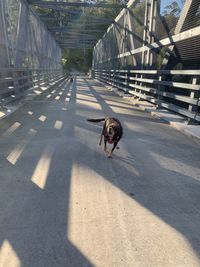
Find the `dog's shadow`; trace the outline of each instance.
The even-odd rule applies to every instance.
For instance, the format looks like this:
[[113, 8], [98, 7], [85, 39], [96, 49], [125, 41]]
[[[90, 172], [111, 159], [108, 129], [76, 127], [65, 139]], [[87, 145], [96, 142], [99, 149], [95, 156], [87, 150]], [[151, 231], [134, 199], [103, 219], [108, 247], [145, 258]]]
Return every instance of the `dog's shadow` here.
[[134, 157], [129, 157], [125, 156], [127, 157], [120, 156], [116, 154], [115, 154], [110, 158], [117, 161], [123, 162], [127, 164], [132, 165], [135, 161]]

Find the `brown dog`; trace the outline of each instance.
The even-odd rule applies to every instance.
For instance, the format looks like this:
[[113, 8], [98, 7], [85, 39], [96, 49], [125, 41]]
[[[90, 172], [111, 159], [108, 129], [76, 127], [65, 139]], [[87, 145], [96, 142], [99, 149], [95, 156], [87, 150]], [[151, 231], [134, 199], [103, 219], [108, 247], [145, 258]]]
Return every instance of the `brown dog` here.
[[106, 118], [96, 119], [88, 119], [88, 121], [93, 122], [99, 122], [104, 121], [104, 123], [100, 139], [99, 145], [101, 145], [103, 136], [104, 138], [104, 150], [106, 153], [107, 155], [107, 141], [109, 144], [113, 144], [113, 148], [111, 150], [109, 154], [108, 152], [108, 157], [110, 158], [118, 143], [121, 138], [122, 138], [123, 134], [123, 129], [121, 124], [119, 120], [115, 118], [107, 117]]

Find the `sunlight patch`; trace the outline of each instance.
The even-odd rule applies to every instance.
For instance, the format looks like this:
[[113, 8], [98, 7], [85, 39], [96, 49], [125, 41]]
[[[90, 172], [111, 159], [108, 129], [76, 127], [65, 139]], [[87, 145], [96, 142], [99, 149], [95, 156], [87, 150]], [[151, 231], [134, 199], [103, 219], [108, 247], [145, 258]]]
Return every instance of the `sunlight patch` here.
[[57, 120], [54, 125], [54, 128], [58, 130], [60, 130], [62, 128], [63, 122], [58, 120]]
[[47, 90], [48, 87], [43, 86], [39, 87], [44, 91]]
[[5, 113], [0, 111], [0, 118], [3, 118], [5, 115]]
[[2, 246], [1, 244], [0, 253], [0, 266], [3, 267], [11, 266], [15, 267], [19, 267], [21, 266], [20, 261], [16, 253], [9, 242], [10, 241], [4, 240]]
[[[116, 185], [109, 181], [108, 177], [104, 177], [104, 170], [101, 174], [79, 163], [74, 163], [72, 168], [70, 189], [68, 227], [67, 232], [67, 237], [89, 261], [93, 263], [93, 266], [99, 266], [99, 262], [103, 260], [102, 266], [112, 266], [109, 262], [109, 258], [105, 256], [108, 251], [114, 251], [117, 243], [121, 250], [120, 252], [123, 256], [125, 262], [129, 255], [126, 255], [127, 251], [131, 252], [132, 246], [130, 239], [129, 225], [127, 222], [127, 210], [130, 209], [130, 214], [134, 214], [134, 210], [142, 208], [144, 215], [148, 215], [149, 211], [145, 209], [132, 198], [124, 192]], [[116, 242], [115, 245], [113, 241], [113, 237]]]
[[200, 169], [185, 163], [178, 160], [166, 157], [160, 154], [155, 153], [151, 152], [152, 157], [163, 167], [168, 170], [175, 171], [173, 172], [179, 173], [184, 176], [192, 177], [192, 178], [197, 180], [200, 181]]
[[41, 91], [35, 90], [34, 91], [36, 95], [40, 95], [41, 93]]
[[31, 179], [33, 183], [34, 183], [39, 187], [42, 189], [46, 188], [45, 187], [48, 175], [51, 162], [52, 157], [54, 150], [55, 149], [51, 146], [48, 146], [43, 152], [43, 153], [36, 167]]
[[[152, 266], [199, 266], [199, 259], [187, 236], [180, 226], [174, 223], [174, 219], [167, 216], [162, 216], [153, 206], [146, 202], [146, 196], [141, 195], [141, 191], [137, 193], [138, 186], [135, 188], [128, 188], [128, 184], [125, 186], [124, 182], [117, 179], [110, 178], [109, 172], [101, 170], [100, 166], [95, 170], [84, 164], [74, 162], [72, 167], [70, 188], [68, 220], [66, 234], [68, 239], [87, 259], [94, 266], [115, 266], [114, 262], [121, 262], [122, 257], [126, 266], [132, 266], [133, 262], [137, 267], [141, 262], [141, 257], [137, 262], [138, 256], [138, 251], [142, 251], [142, 258], [144, 262], [143, 266], [147, 266], [150, 261]], [[130, 195], [130, 192], [137, 194]], [[157, 201], [160, 201], [158, 196]], [[189, 214], [187, 219], [189, 221]]]
[[11, 134], [18, 128], [22, 125], [20, 124], [22, 123], [16, 122], [10, 127], [9, 127], [3, 135], [5, 137], [6, 137]]
[[102, 110], [102, 109], [101, 105], [97, 102], [92, 102], [88, 100], [88, 102], [86, 99], [84, 100], [77, 98], [77, 104], [79, 104], [85, 108], [87, 108], [89, 111], [89, 109]]
[[28, 137], [27, 137], [18, 144], [15, 149], [13, 149], [11, 153], [8, 155], [7, 160], [13, 165], [15, 165], [17, 161], [21, 155], [25, 148], [25, 147], [33, 136], [37, 133], [37, 131], [33, 129], [30, 129], [28, 132]]
[[47, 118], [47, 117], [43, 115], [42, 114], [39, 118], [40, 121], [44, 122]]

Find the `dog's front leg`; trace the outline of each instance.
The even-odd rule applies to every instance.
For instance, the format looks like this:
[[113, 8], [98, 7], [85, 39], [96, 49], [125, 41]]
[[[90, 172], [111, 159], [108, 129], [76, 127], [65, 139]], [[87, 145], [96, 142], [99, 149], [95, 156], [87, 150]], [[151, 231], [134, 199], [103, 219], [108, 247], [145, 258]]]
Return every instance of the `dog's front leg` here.
[[110, 159], [112, 155], [112, 154], [116, 147], [118, 143], [119, 142], [114, 142], [113, 147], [108, 156]]
[[107, 148], [107, 141], [104, 137], [104, 150], [106, 154]]
[[105, 130], [105, 126], [104, 124], [100, 138], [99, 146], [101, 146], [102, 143], [102, 139], [104, 135]]

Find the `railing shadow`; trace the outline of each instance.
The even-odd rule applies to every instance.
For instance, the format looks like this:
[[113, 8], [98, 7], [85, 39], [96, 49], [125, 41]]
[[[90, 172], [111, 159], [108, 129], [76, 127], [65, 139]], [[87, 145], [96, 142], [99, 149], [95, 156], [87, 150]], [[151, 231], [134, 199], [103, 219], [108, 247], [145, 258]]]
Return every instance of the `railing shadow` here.
[[[51, 99], [41, 97], [30, 103], [2, 122], [4, 131], [17, 121], [22, 125], [14, 131], [0, 139], [2, 164], [0, 173], [1, 181], [1, 226], [0, 236], [2, 251], [6, 240], [9, 243], [19, 260], [21, 266], [95, 266], [89, 256], [84, 255], [81, 247], [77, 247], [70, 237], [70, 228], [72, 223], [77, 223], [70, 220], [70, 213], [71, 197], [72, 173], [74, 164], [82, 166], [87, 170], [91, 170], [104, 180], [149, 212], [160, 219], [187, 239], [199, 258], [200, 254], [198, 233], [200, 229], [200, 217], [198, 205], [200, 197], [198, 175], [194, 173], [198, 165], [199, 145], [192, 143], [185, 137], [183, 141], [179, 137], [180, 133], [172, 130], [168, 130], [166, 125], [161, 126], [152, 120], [151, 123], [144, 122], [141, 115], [141, 122], [143, 126], [139, 128], [138, 116], [134, 117], [120, 114], [110, 107], [105, 101], [112, 97], [114, 104], [118, 97], [111, 91], [106, 98], [104, 87], [97, 83], [84, 79], [85, 89], [96, 99], [101, 108], [92, 111], [92, 116], [102, 115], [119, 117], [124, 127], [124, 136], [120, 144], [120, 151], [116, 152], [112, 160], [108, 160], [98, 146], [100, 127], [87, 123], [87, 115], [91, 115], [90, 100], [87, 105], [82, 106], [77, 93], [84, 93], [81, 85], [75, 82], [71, 87], [67, 87], [59, 100], [55, 100], [56, 95]], [[22, 153], [15, 163], [6, 160], [5, 153], [24, 139], [30, 128], [35, 130], [35, 134], [26, 144]], [[59, 129], [54, 126], [56, 121], [64, 122]], [[86, 222], [80, 221], [79, 232], [84, 234], [85, 230], [80, 227]], [[94, 240], [96, 236], [88, 231], [88, 235]], [[97, 240], [100, 249], [103, 245], [102, 240]], [[91, 132], [89, 137], [85, 135], [86, 130]], [[42, 116], [46, 117], [45, 121], [38, 120]], [[142, 112], [137, 110], [132, 110], [133, 114]], [[176, 147], [176, 152], [172, 154], [172, 149]], [[43, 181], [37, 178], [45, 176]], [[63, 91], [59, 88], [57, 95]], [[192, 164], [188, 157], [194, 159]], [[149, 125], [149, 129], [145, 129], [145, 125]], [[64, 100], [69, 96], [69, 102]], [[134, 219], [134, 214], [128, 215]], [[171, 161], [171, 165], [164, 163]], [[29, 111], [34, 112], [31, 116]], [[97, 139], [95, 143], [93, 137]], [[127, 213], [131, 212], [127, 208]]]

